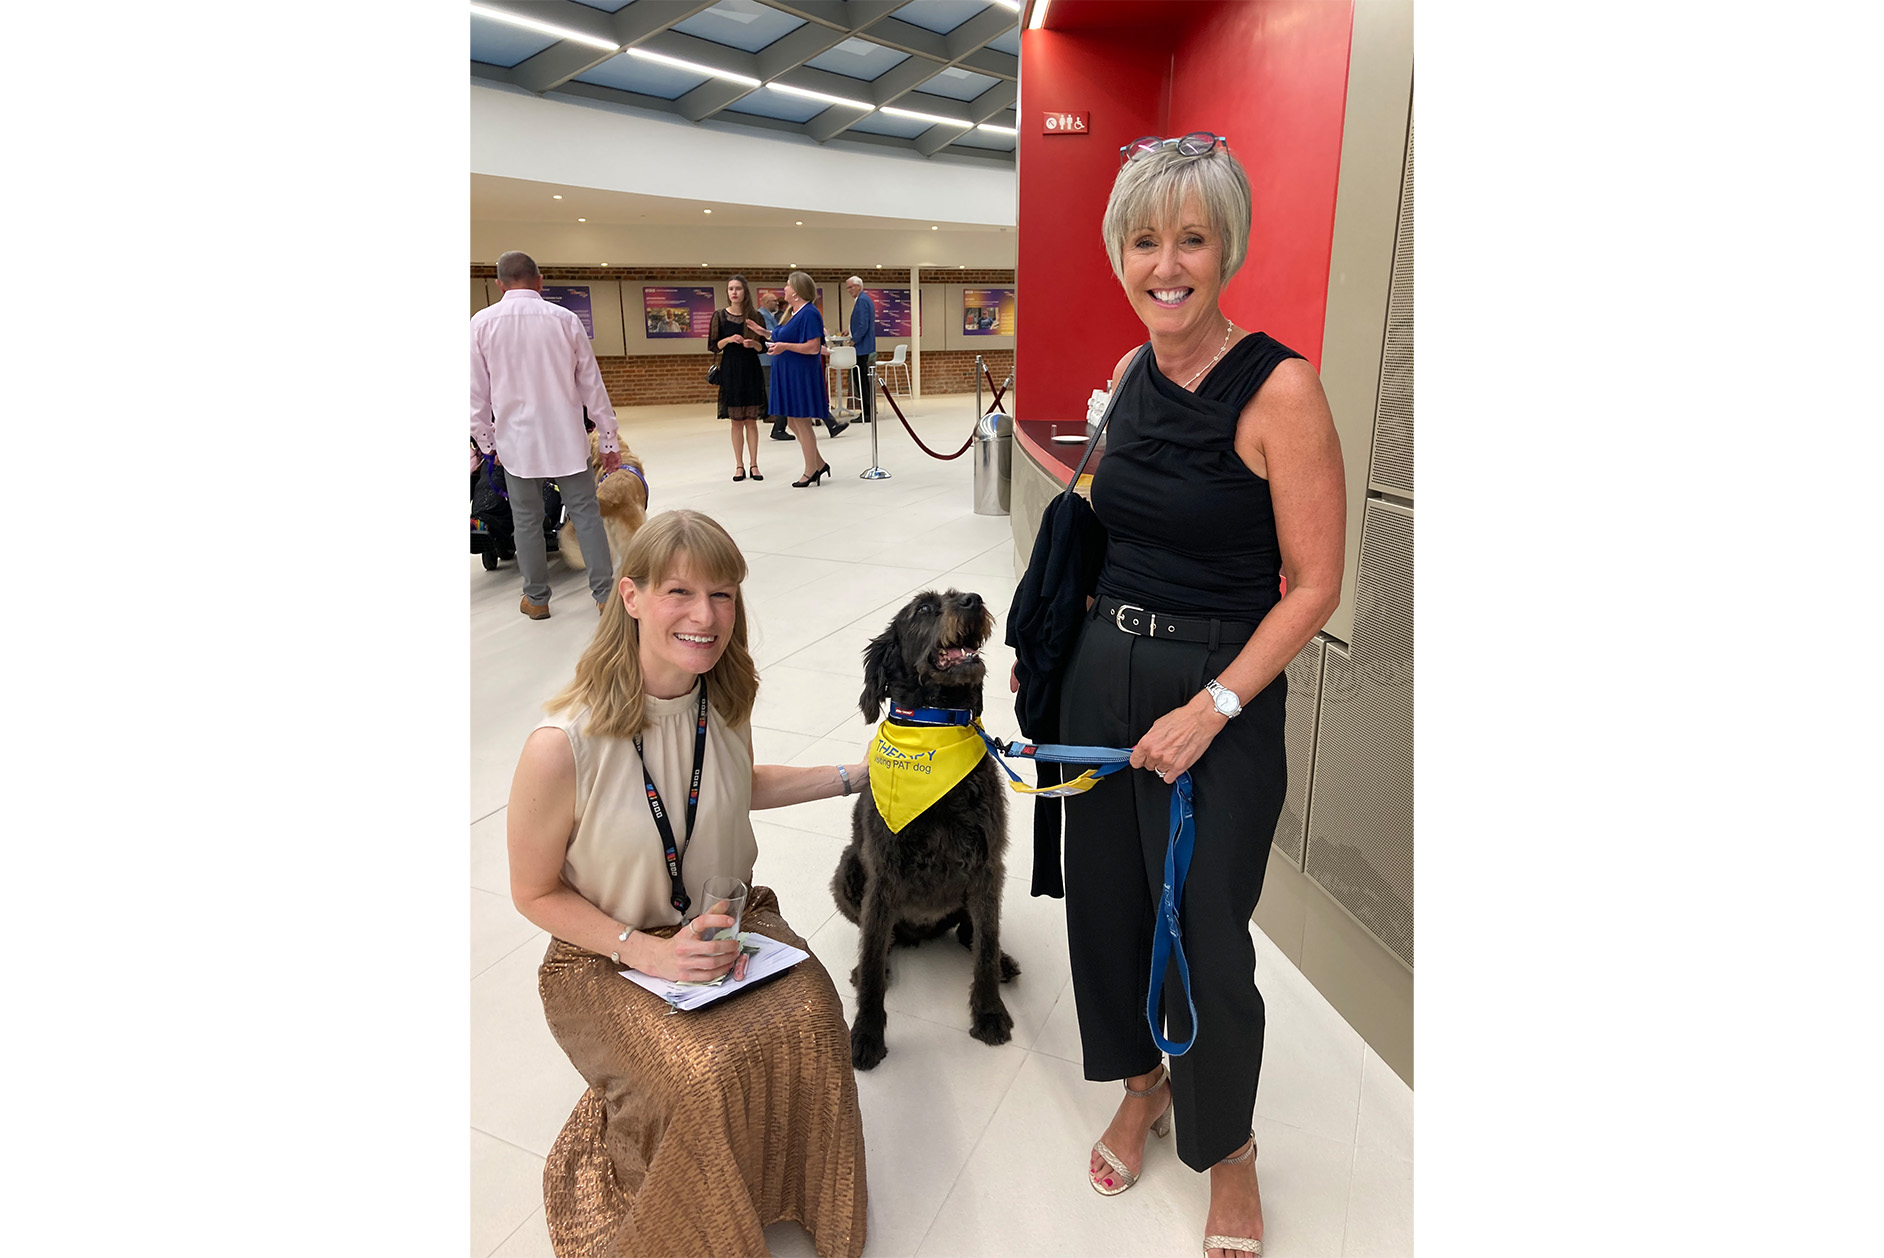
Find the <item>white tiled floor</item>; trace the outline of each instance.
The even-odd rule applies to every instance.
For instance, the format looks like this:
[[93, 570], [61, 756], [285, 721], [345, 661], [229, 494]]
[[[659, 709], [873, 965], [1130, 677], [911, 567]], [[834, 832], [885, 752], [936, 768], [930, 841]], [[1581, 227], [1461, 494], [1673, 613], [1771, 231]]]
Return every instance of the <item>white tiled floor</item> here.
[[[869, 1255], [1200, 1254], [1208, 1184], [1178, 1162], [1169, 1142], [1152, 1141], [1142, 1182], [1118, 1199], [1101, 1199], [1084, 1184], [1087, 1151], [1116, 1106], [1117, 1087], [1082, 1081], [1060, 901], [1029, 897], [1029, 813], [1014, 807], [1002, 942], [1024, 972], [1004, 993], [1015, 1019], [1014, 1041], [993, 1049], [966, 1036], [967, 954], [946, 939], [898, 956], [889, 994], [888, 1059], [858, 1079], [869, 1154]], [[738, 539], [752, 570], [745, 588], [762, 688], [753, 724], [757, 756], [767, 762], [826, 763], [857, 758], [868, 730], [856, 709], [860, 650], [913, 591], [935, 585], [977, 590], [1003, 615], [1015, 583], [1009, 520], [972, 514], [971, 456], [943, 463], [920, 453], [884, 406], [879, 441], [890, 481], [858, 480], [869, 459], [870, 428], [860, 425], [821, 445], [837, 476], [817, 488], [795, 489], [797, 447], [760, 438], [765, 482], [733, 484], [727, 426], [707, 406], [624, 408], [623, 435], [646, 463], [656, 510], [688, 505], [713, 515]], [[540, 1187], [544, 1157], [584, 1085], [547, 1032], [534, 979], [547, 937], [512, 909], [507, 894], [503, 812], [518, 748], [546, 698], [563, 684], [595, 624], [583, 577], [552, 560], [552, 619], [531, 623], [516, 612], [521, 584], [513, 564], [487, 574], [471, 556], [471, 1255], [550, 1255]], [[1409, 1255], [1412, 1251], [1412, 1095], [1263, 934], [1251, 927], [1269, 1016], [1264, 1071], [1254, 1116], [1270, 1256]], [[834, 910], [827, 884], [848, 831], [849, 801], [830, 800], [759, 814], [757, 881], [768, 886], [848, 997], [856, 930]], [[959, 447], [973, 425], [972, 396], [904, 405], [925, 441], [939, 450]], [[989, 647], [988, 728], [1016, 734], [1004, 679], [1012, 656], [997, 636]], [[808, 1234], [790, 1222], [767, 1230], [776, 1255], [811, 1254]]]

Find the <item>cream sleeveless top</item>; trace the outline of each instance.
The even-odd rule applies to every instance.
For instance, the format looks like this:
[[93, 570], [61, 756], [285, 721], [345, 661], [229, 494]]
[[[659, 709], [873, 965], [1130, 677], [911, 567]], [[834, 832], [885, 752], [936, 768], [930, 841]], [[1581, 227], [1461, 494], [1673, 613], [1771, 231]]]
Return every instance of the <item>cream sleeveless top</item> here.
[[[631, 739], [589, 736], [583, 732], [589, 716], [586, 709], [573, 715], [553, 718], [536, 727], [563, 729], [574, 751], [577, 775], [575, 822], [561, 876], [580, 894], [622, 924], [646, 929], [679, 923], [681, 916], [671, 905], [671, 887], [659, 832], [649, 808], [639, 759]], [[646, 698], [642, 740], [650, 770], [681, 851], [682, 879], [697, 912], [702, 906], [701, 886], [707, 878], [727, 874], [750, 884], [758, 850], [750, 818], [752, 759], [745, 740], [750, 726], [731, 728], [710, 708], [698, 814], [690, 844], [686, 839], [686, 804], [691, 778], [698, 698], [691, 693], [674, 699]]]

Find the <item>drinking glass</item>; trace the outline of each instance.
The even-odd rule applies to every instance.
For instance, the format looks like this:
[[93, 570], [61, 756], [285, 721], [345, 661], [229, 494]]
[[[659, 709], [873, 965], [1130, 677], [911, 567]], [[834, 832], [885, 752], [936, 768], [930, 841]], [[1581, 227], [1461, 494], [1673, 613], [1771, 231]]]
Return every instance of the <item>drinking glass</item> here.
[[722, 927], [705, 937], [711, 939], [738, 939], [745, 905], [749, 894], [748, 887], [739, 879], [727, 875], [707, 878], [702, 887], [702, 899], [706, 905], [703, 913], [728, 915], [735, 920], [730, 928]]

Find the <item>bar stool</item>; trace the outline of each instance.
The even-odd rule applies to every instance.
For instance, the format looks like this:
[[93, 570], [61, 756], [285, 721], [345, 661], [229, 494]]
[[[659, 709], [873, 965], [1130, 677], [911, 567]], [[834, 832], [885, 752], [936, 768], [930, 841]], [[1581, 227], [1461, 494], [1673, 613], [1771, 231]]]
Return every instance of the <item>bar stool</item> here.
[[901, 391], [907, 396], [912, 390], [910, 370], [908, 364], [908, 344], [904, 343], [896, 346], [892, 358], [884, 364], [886, 383], [893, 383], [893, 377], [890, 373], [898, 369], [903, 372], [903, 387]]
[[861, 402], [852, 374], [857, 364], [857, 353], [853, 345], [837, 344], [830, 348], [827, 371], [827, 386], [833, 417], [841, 421], [862, 415]]

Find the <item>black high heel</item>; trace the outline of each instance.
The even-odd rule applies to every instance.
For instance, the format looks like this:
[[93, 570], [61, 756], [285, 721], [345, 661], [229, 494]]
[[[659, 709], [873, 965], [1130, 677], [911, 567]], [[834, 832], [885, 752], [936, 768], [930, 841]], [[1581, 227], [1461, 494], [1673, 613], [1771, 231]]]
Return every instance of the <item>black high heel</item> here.
[[792, 482], [794, 487], [805, 487], [819, 484], [824, 476], [831, 473], [831, 469], [827, 461], [820, 470], [807, 478]]
[[746, 470], [743, 466], [739, 466], [737, 473], [731, 478], [734, 483], [741, 482], [748, 478]]
[[758, 467], [755, 465], [750, 468], [750, 478], [755, 481], [763, 481], [764, 478]]

